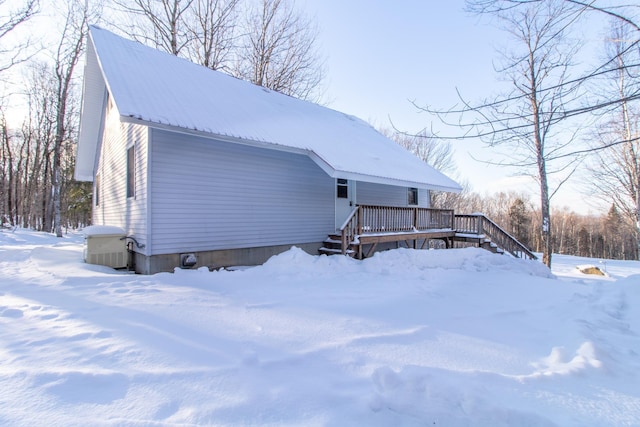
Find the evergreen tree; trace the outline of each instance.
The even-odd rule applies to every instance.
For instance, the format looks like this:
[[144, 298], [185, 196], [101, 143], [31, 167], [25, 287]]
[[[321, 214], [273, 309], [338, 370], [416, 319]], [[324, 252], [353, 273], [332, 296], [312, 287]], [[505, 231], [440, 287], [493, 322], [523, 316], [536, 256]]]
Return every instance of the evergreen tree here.
[[515, 238], [526, 246], [530, 246], [530, 239], [529, 232], [531, 221], [531, 216], [524, 201], [520, 198], [517, 198], [511, 205], [508, 212], [509, 224], [509, 228], [510, 232]]

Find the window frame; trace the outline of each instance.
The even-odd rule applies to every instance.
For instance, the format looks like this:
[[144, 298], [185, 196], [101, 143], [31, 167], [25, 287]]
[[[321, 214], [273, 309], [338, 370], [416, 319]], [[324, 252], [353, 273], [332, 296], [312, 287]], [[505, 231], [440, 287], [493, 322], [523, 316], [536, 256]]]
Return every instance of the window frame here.
[[349, 186], [348, 181], [347, 179], [337, 178], [336, 183], [336, 198], [344, 199], [348, 199], [349, 197]]
[[419, 192], [418, 188], [413, 187], [409, 187], [408, 190], [408, 206], [418, 206], [419, 204]]

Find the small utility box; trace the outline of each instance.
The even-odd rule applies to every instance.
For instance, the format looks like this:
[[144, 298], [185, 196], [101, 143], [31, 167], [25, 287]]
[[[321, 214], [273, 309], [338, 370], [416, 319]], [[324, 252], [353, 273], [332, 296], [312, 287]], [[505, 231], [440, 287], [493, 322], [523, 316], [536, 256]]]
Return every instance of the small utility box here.
[[126, 234], [124, 230], [118, 227], [112, 226], [90, 226], [83, 229], [83, 234], [85, 235], [84, 258], [86, 263], [108, 266], [114, 268], [127, 268], [128, 254], [126, 243]]

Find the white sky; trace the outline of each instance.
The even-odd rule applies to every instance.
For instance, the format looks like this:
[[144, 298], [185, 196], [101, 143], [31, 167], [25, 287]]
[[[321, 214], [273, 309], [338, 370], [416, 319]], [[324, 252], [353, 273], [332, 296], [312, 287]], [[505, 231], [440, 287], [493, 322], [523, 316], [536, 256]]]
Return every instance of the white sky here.
[[[497, 58], [496, 49], [503, 41], [503, 33], [491, 26], [487, 17], [481, 19], [464, 11], [464, 0], [436, 1], [422, 1], [414, 0], [398, 2], [355, 0], [299, 0], [295, 3], [318, 22], [322, 52], [326, 55], [327, 80], [325, 98], [328, 106], [359, 117], [381, 127], [390, 126], [390, 120], [401, 130], [416, 132], [426, 127], [431, 128], [433, 119], [412, 105], [410, 99], [418, 104], [444, 108], [453, 106], [457, 101], [456, 88], [468, 99], [476, 101], [497, 93], [499, 84], [491, 62]], [[511, 168], [500, 168], [477, 161], [473, 157], [495, 162], [500, 158], [494, 149], [487, 148], [481, 142], [455, 141], [454, 145], [459, 173], [458, 179], [470, 182], [474, 190], [482, 194], [511, 190], [532, 192], [532, 202], [538, 202], [537, 184], [530, 178], [515, 175], [518, 171]], [[594, 208], [584, 203], [580, 188], [585, 179], [576, 177], [573, 183], [569, 182], [551, 203], [556, 208], [567, 206], [580, 213], [596, 212]]]

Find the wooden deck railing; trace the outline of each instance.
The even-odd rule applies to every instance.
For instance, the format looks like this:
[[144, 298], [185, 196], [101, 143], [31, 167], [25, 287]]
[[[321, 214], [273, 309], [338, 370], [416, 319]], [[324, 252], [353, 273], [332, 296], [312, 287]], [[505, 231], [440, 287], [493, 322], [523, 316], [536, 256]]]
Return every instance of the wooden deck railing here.
[[360, 205], [355, 207], [341, 228], [341, 243], [342, 253], [346, 254], [351, 245], [359, 245], [359, 236], [383, 235], [428, 232], [439, 230], [449, 230], [454, 231], [458, 237], [463, 238], [478, 239], [488, 238], [494, 244], [516, 257], [534, 260], [538, 258], [525, 246], [495, 223], [482, 214], [462, 215], [455, 215], [453, 210], [441, 209], [373, 206], [367, 205]]
[[358, 235], [384, 233], [407, 233], [443, 229], [453, 230], [454, 224], [454, 210], [422, 208], [394, 207], [358, 205], [351, 213], [341, 228], [341, 239], [342, 253], [345, 254], [349, 246], [357, 241]]
[[535, 260], [537, 257], [525, 246], [504, 230], [490, 219], [481, 214], [463, 215], [455, 215], [454, 228], [458, 234], [469, 234], [475, 236], [485, 236], [499, 247], [510, 253], [515, 257]]

